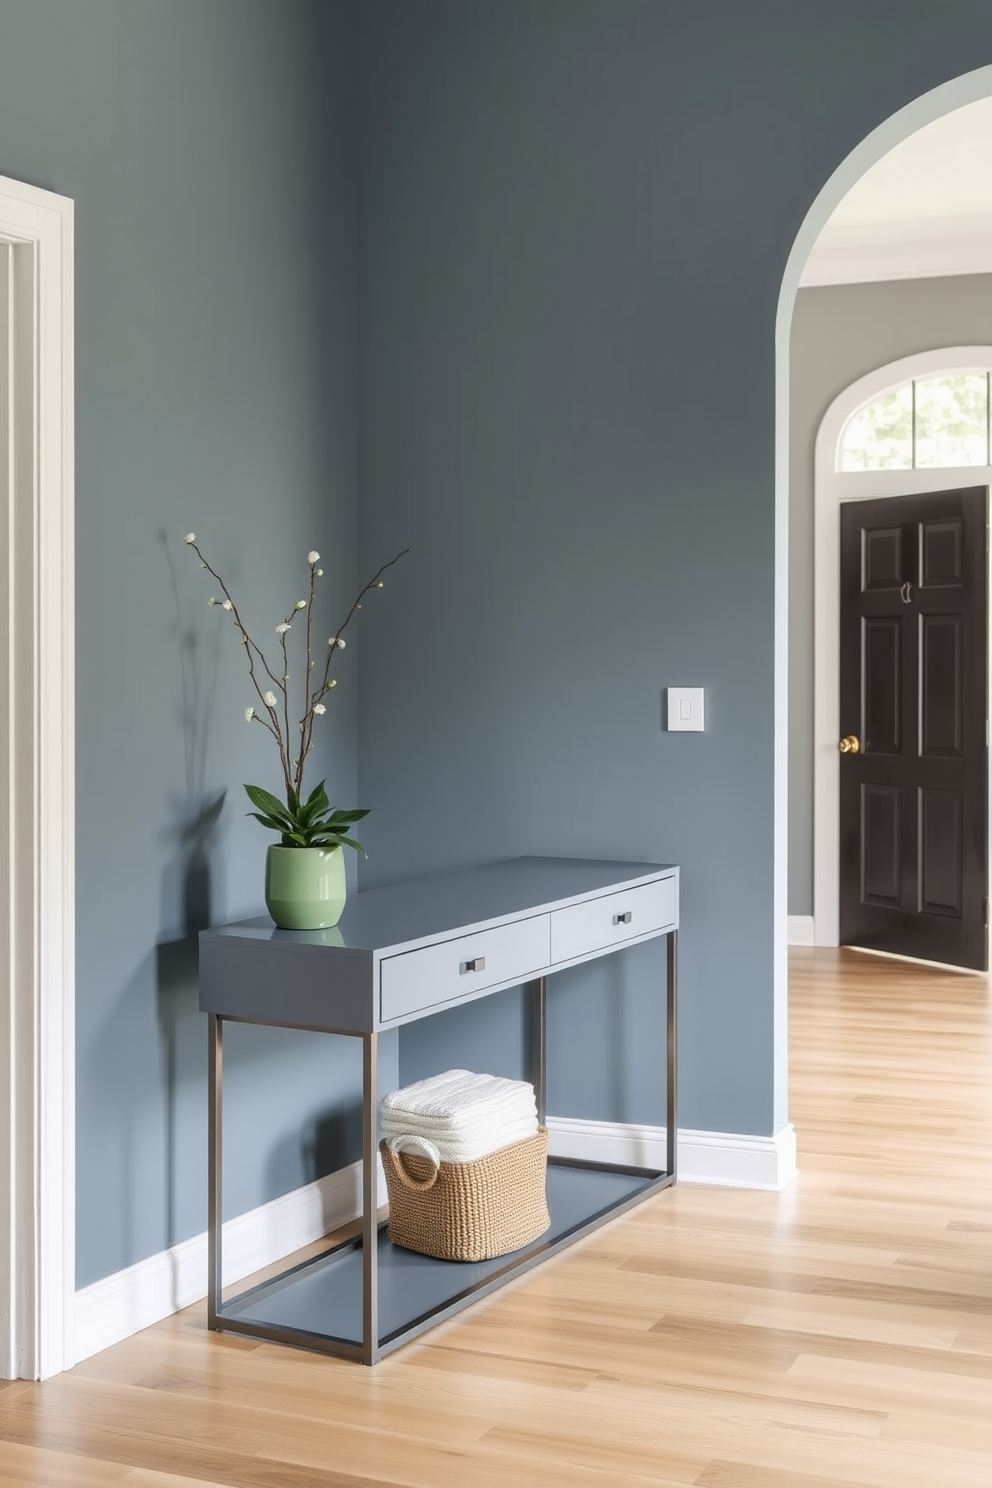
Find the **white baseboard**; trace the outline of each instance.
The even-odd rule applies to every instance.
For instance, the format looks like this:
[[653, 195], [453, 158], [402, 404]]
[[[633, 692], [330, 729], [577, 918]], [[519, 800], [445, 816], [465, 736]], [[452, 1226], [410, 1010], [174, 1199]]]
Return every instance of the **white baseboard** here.
[[[77, 1363], [203, 1298], [207, 1290], [207, 1236], [206, 1231], [76, 1292], [75, 1359]], [[361, 1161], [226, 1222], [223, 1229], [224, 1283], [236, 1282], [356, 1218], [361, 1212]], [[379, 1204], [385, 1204], [384, 1174], [379, 1166]]]
[[794, 946], [815, 946], [814, 916], [788, 915], [787, 926], [788, 944]]
[[[75, 1359], [80, 1362], [206, 1296], [207, 1236], [204, 1232], [76, 1292]], [[224, 1284], [238, 1281], [356, 1218], [361, 1211], [361, 1163], [357, 1163], [224, 1223]], [[680, 1129], [677, 1152], [679, 1181], [779, 1190], [796, 1176], [795, 1132], [790, 1124], [772, 1138]], [[628, 1165], [665, 1168], [665, 1128], [550, 1117], [548, 1121], [550, 1151], [556, 1155]], [[385, 1204], [384, 1176], [379, 1168], [379, 1203]]]
[[[677, 1144], [677, 1170], [679, 1182], [780, 1190], [797, 1177], [795, 1129], [789, 1124], [773, 1137], [679, 1129]], [[548, 1117], [549, 1150], [553, 1155], [626, 1165], [664, 1168], [666, 1160], [666, 1130], [660, 1127]]]

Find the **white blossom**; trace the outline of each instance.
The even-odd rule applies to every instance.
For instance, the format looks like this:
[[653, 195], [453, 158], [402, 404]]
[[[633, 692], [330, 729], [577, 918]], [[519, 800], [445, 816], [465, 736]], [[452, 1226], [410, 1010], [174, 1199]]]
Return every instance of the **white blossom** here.
[[222, 603], [222, 608], [227, 611], [231, 611], [233, 608], [232, 602], [228, 599], [225, 599]]
[[318, 562], [320, 558], [320, 554], [316, 550], [312, 550], [308, 553], [307, 558], [308, 563], [312, 566]]
[[328, 645], [332, 647], [336, 647], [340, 649], [345, 649], [346, 643], [344, 639], [336, 636], [331, 636], [328, 641]]
[[246, 722], [252, 721], [256, 715], [254, 707], [250, 706], [244, 710], [244, 717]]
[[317, 715], [324, 715], [326, 711], [325, 705], [318, 703], [313, 705], [313, 713]]
[[323, 576], [324, 570], [321, 568], [316, 568], [315, 572], [317, 576]]
[[195, 532], [190, 532], [185, 535], [184, 542], [188, 545], [193, 544], [196, 540], [196, 536]]
[[291, 629], [291, 625], [287, 622], [283, 622], [275, 627], [276, 633], [279, 635], [283, 635]]
[[277, 700], [275, 694], [270, 690], [264, 694], [263, 700], [270, 709], [274, 709], [277, 704]]

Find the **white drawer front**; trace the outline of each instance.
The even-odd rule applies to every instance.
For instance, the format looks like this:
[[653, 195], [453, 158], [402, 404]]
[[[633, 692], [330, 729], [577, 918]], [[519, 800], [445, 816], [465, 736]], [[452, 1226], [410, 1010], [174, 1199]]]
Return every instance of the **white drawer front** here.
[[549, 916], [544, 914], [411, 951], [383, 960], [380, 978], [380, 1019], [385, 1021], [467, 997], [492, 985], [526, 980], [539, 975], [548, 968], [550, 943]]
[[554, 911], [551, 916], [551, 961], [558, 963], [612, 947], [650, 932], [674, 927], [677, 923], [677, 898], [676, 879], [672, 877], [641, 885], [619, 893]]

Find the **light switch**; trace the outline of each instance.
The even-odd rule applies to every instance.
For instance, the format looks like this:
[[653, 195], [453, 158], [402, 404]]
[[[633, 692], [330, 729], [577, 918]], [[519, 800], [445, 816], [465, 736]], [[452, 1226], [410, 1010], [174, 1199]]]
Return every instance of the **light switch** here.
[[684, 688], [668, 687], [667, 692], [667, 731], [704, 731], [704, 688]]

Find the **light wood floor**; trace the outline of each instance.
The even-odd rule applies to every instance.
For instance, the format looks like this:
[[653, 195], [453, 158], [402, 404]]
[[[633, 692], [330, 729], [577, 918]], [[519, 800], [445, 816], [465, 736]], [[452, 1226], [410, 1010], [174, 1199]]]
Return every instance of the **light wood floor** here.
[[220, 1484], [246, 1488], [476, 1488], [697, 1485], [702, 1488], [984, 1488], [992, 1484], [992, 1098], [992, 1031], [987, 980], [888, 963], [852, 952], [795, 951], [792, 960], [792, 1114], [798, 1131], [801, 1177], [782, 1195], [679, 1185], [586, 1239], [575, 1248], [372, 1369], [205, 1331], [202, 1306], [193, 1308], [51, 1381], [0, 1385], [0, 1484], [69, 1488], [197, 1488]]

